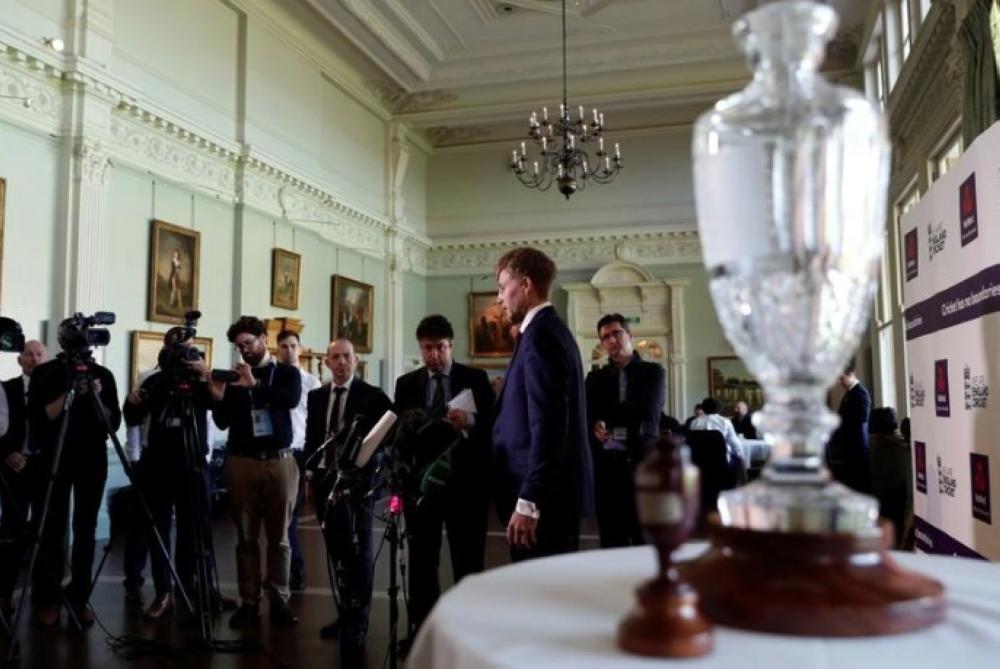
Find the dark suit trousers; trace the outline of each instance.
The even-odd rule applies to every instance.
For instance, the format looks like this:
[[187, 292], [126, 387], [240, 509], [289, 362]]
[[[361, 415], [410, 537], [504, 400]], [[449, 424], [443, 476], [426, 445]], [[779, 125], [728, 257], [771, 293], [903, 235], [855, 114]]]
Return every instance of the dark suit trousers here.
[[2, 463], [4, 485], [0, 486], [0, 504], [2, 504], [2, 519], [0, 519], [0, 598], [10, 598], [17, 582], [25, 552], [28, 546], [28, 513], [37, 494], [37, 488], [43, 484], [43, 477], [40, 472], [38, 457], [29, 459], [26, 465], [20, 472], [16, 472]]
[[643, 534], [639, 523], [635, 496], [634, 469], [625, 451], [601, 451], [595, 454], [596, 507], [600, 538], [602, 548], [626, 547], [645, 544]]
[[360, 665], [367, 632], [373, 583], [372, 576], [372, 501], [326, 504], [335, 477], [325, 477], [326, 470], [319, 470], [314, 479], [314, 494], [329, 556], [333, 563], [340, 626], [339, 639], [340, 667], [355, 667]]
[[[74, 605], [81, 606], [85, 601], [91, 582], [95, 550], [95, 538], [98, 516], [108, 471], [108, 455], [104, 444], [79, 444], [67, 440], [62, 453], [62, 460], [53, 486], [48, 515], [41, 539], [40, 548], [45, 562], [58, 577], [62, 575], [61, 565], [65, 564], [64, 540], [70, 517], [70, 500], [71, 490], [73, 504], [72, 521], [71, 580], [67, 588], [67, 596]], [[57, 584], [53, 583], [46, 570], [38, 566], [33, 574], [33, 592], [35, 603], [52, 606], [60, 601]], [[45, 486], [39, 486], [37, 503], [40, 510], [44, 498]], [[42, 457], [40, 464], [47, 470], [51, 465], [48, 457]]]
[[[446, 530], [455, 584], [465, 576], [483, 571], [488, 511], [488, 498], [481, 481], [455, 481], [450, 483], [444, 495], [426, 497], [416, 506], [411, 504], [406, 510], [407, 538], [410, 556], [409, 595], [408, 611], [410, 623], [414, 630], [419, 628], [440, 596], [439, 569], [442, 538], [442, 529]], [[454, 485], [460, 482], [465, 486]]]
[[298, 534], [298, 525], [299, 515], [305, 496], [305, 456], [303, 450], [293, 450], [293, 454], [298, 465], [300, 474], [297, 494], [289, 525], [288, 538], [291, 553], [290, 560], [290, 573], [304, 575], [304, 560]]

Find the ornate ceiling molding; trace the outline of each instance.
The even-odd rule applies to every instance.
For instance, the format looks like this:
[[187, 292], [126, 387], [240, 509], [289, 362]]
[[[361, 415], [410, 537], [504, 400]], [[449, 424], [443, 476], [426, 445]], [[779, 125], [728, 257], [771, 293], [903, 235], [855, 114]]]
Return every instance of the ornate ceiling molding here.
[[23, 99], [0, 99], [0, 114], [18, 125], [29, 125], [40, 131], [53, 134], [57, 132], [63, 117], [63, 107], [62, 92], [63, 88], [62, 73], [55, 67], [10, 45], [0, 43], [0, 95]]
[[519, 246], [533, 246], [550, 255], [560, 269], [594, 269], [614, 260], [624, 260], [644, 265], [699, 263], [703, 260], [697, 232], [692, 230], [657, 233], [589, 234], [498, 240], [443, 242], [435, 244], [430, 250], [427, 261], [427, 275], [460, 275], [492, 273], [496, 260], [506, 251]]
[[418, 112], [454, 102], [459, 98], [454, 94], [439, 90], [410, 93], [398, 86], [382, 82], [369, 81], [365, 86], [389, 109], [394, 113]]
[[400, 34], [396, 28], [386, 21], [382, 15], [374, 9], [375, 4], [368, 0], [339, 0], [342, 5], [368, 30], [421, 81], [428, 81], [431, 71], [431, 64], [414, 48], [410, 44], [406, 37]]

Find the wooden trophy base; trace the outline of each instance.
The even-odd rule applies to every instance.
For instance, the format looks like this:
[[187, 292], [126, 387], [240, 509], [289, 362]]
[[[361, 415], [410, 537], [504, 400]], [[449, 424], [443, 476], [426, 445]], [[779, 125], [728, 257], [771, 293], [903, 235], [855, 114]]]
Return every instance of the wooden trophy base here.
[[644, 584], [636, 590], [637, 603], [625, 619], [620, 623], [618, 633], [618, 646], [628, 652], [645, 656], [682, 658], [702, 656], [713, 649], [713, 633], [711, 624], [700, 614], [698, 607], [698, 595], [689, 585], [664, 577], [659, 577]]
[[722, 526], [716, 518], [710, 522], [710, 550], [698, 559], [678, 567], [699, 593], [702, 612], [715, 623], [744, 629], [792, 635], [845, 637], [886, 635], [922, 629], [943, 620], [945, 608], [942, 585], [937, 581], [902, 568], [889, 556], [890, 526], [886, 525], [866, 536], [844, 533], [783, 533]]

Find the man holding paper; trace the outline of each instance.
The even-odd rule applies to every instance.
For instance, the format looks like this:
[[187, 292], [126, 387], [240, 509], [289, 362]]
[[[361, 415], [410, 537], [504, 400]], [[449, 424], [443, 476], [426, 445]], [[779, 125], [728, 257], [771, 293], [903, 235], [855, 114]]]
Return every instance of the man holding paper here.
[[416, 506], [411, 501], [405, 510], [411, 562], [409, 581], [409, 617], [413, 636], [440, 595], [439, 572], [442, 527], [446, 529], [455, 583], [466, 575], [483, 571], [488, 507], [488, 472], [494, 396], [486, 372], [463, 365], [452, 360], [454, 332], [450, 322], [442, 315], [429, 315], [419, 323], [415, 333], [425, 366], [398, 378], [395, 391], [395, 410], [397, 414], [417, 410], [425, 412], [429, 420], [446, 420], [463, 436], [445, 457], [450, 461], [451, 472], [441, 494], [425, 493]]

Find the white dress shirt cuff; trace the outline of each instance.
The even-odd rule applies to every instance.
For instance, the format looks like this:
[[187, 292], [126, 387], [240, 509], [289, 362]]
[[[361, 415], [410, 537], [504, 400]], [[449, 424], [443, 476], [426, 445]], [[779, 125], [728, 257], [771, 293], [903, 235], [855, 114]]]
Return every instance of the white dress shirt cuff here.
[[540, 518], [540, 513], [535, 503], [521, 498], [517, 500], [515, 511], [522, 515], [528, 516], [536, 520]]

